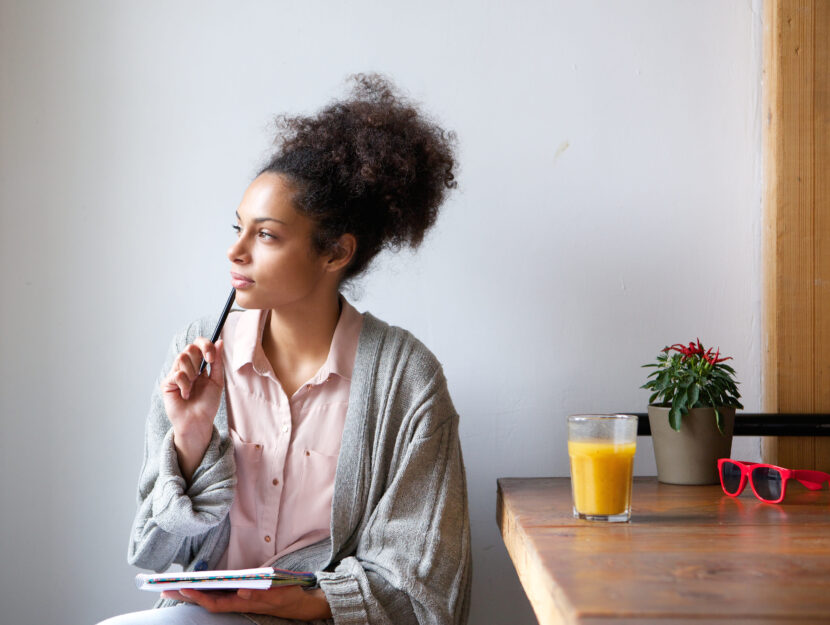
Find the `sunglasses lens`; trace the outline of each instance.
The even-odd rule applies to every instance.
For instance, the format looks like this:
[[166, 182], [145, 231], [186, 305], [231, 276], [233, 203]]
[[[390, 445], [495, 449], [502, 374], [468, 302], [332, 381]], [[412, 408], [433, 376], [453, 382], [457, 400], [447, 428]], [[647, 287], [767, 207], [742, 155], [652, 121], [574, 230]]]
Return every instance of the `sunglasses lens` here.
[[777, 501], [781, 496], [783, 480], [779, 471], [768, 467], [757, 467], [752, 469], [752, 481], [758, 495], [763, 499], [769, 501]]
[[730, 462], [724, 462], [721, 469], [721, 479], [723, 487], [727, 493], [732, 494], [737, 493], [740, 486], [741, 478], [741, 470], [739, 466]]

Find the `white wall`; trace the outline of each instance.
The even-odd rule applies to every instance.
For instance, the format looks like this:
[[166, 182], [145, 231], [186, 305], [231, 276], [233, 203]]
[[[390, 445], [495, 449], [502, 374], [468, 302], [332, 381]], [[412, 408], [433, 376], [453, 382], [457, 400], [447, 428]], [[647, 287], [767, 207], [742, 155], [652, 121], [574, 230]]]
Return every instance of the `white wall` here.
[[[113, 613], [149, 606], [153, 597], [135, 590], [125, 557], [148, 398], [170, 336], [191, 318], [219, 310], [228, 289], [226, 258], [233, 210], [269, 147], [271, 118], [275, 113], [311, 111], [340, 94], [347, 73], [374, 69], [388, 74], [460, 136], [461, 184], [420, 253], [386, 257], [361, 284], [355, 305], [416, 333], [443, 361], [462, 422], [462, 439], [469, 478], [475, 559], [472, 624], [532, 623], [532, 616], [494, 523], [497, 476], [567, 475], [564, 416], [577, 411], [645, 411], [644, 369], [662, 345], [698, 337], [734, 356], [747, 411], [760, 410], [760, 0], [581, 2], [548, 1], [294, 2], [145, 2], [0, 0], [0, 256], [6, 283], [0, 304], [2, 434], [0, 621], [17, 624], [90, 623]], [[655, 473], [648, 439], [637, 452], [637, 472]], [[737, 441], [735, 456], [756, 457], [757, 439]]]

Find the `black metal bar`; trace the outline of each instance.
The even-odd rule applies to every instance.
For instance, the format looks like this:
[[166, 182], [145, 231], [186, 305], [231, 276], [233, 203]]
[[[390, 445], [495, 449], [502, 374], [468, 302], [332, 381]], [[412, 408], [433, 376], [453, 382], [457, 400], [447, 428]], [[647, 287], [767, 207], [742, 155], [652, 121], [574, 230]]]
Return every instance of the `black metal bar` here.
[[[740, 413], [736, 413], [734, 436], [830, 436], [830, 414]], [[624, 413], [638, 415], [638, 436], [650, 436], [651, 432], [647, 413]]]

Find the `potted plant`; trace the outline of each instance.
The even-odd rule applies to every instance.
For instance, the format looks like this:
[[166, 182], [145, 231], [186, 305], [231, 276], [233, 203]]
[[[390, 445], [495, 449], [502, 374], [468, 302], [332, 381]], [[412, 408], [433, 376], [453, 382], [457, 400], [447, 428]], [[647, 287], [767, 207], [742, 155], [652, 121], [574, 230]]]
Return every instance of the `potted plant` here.
[[678, 344], [665, 347], [659, 354], [655, 362], [642, 366], [655, 368], [642, 388], [653, 391], [649, 399], [648, 413], [659, 481], [674, 484], [709, 484], [718, 482], [717, 458], [730, 456], [736, 408], [741, 408], [734, 368], [724, 363], [732, 357], [721, 357], [719, 349], [705, 349], [699, 339], [686, 345]]

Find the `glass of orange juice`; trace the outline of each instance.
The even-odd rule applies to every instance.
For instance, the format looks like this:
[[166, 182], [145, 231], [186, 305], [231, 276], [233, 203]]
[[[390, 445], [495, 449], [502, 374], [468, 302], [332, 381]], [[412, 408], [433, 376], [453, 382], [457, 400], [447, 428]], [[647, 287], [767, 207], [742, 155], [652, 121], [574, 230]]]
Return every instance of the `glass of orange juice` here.
[[581, 519], [611, 522], [626, 522], [630, 520], [631, 497], [633, 477], [633, 462], [636, 449], [637, 417], [633, 415], [573, 415], [568, 417], [568, 443], [574, 516]]

